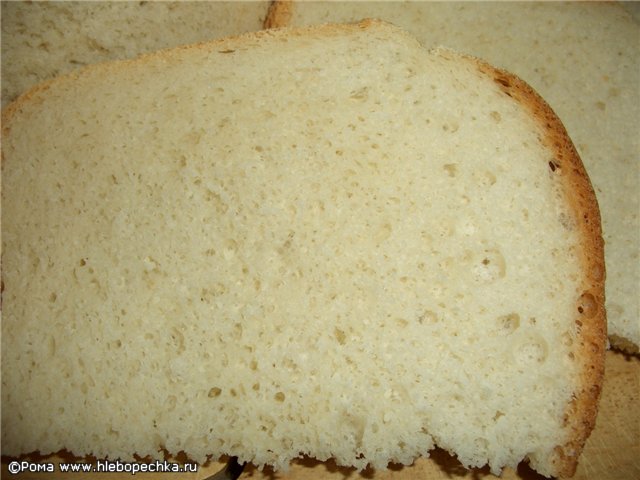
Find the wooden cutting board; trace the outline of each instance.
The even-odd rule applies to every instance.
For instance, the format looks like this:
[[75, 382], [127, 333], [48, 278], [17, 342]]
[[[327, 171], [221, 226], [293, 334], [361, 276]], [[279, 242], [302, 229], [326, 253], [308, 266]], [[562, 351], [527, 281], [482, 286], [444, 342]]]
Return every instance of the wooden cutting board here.
[[[606, 373], [596, 428], [589, 439], [573, 480], [640, 480], [640, 355], [632, 356], [609, 350], [606, 357]], [[354, 470], [338, 467], [332, 462], [319, 462], [309, 459], [295, 462], [287, 473], [275, 473], [269, 470], [261, 471], [249, 466], [239, 479], [244, 480], [401, 480], [418, 479], [433, 480], [496, 479], [486, 468], [469, 471], [463, 468], [457, 460], [444, 451], [436, 448], [429, 459], [419, 459], [411, 467], [393, 466], [387, 471], [368, 470], [361, 473]], [[169, 473], [163, 474], [139, 473], [133, 477], [130, 473], [96, 473], [90, 474], [70, 473], [62, 474], [56, 464], [62, 460], [55, 455], [38, 461], [55, 463], [55, 471], [51, 473], [21, 473], [13, 476], [8, 473], [8, 459], [2, 459], [2, 478], [45, 480], [61, 479], [88, 480], [98, 479], [121, 480], [163, 478], [167, 480], [203, 480], [220, 470], [225, 464], [215, 462], [199, 468], [197, 473]], [[505, 469], [501, 478], [505, 480], [540, 480], [545, 479], [522, 463], [517, 470]]]

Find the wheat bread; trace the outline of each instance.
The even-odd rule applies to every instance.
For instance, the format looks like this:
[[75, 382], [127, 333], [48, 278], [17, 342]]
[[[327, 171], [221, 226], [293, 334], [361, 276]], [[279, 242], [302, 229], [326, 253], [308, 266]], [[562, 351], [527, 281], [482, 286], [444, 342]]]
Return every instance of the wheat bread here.
[[284, 468], [301, 454], [347, 466], [385, 468], [390, 461], [408, 464], [437, 445], [452, 452], [468, 467], [489, 464], [494, 473], [525, 460], [544, 475], [571, 475], [596, 416], [605, 350], [604, 265], [598, 206], [584, 168], [562, 125], [544, 101], [517, 77], [450, 50], [426, 51], [412, 36], [384, 22], [366, 21], [356, 24], [267, 31], [146, 55], [136, 60], [97, 65], [36, 87], [3, 112], [3, 189], [2, 454], [67, 450], [79, 455], [127, 459], [181, 452], [198, 461], [227, 454], [255, 464]]
[[266, 22], [270, 27], [297, 26], [329, 22], [349, 22], [368, 17], [377, 17], [393, 23], [411, 32], [427, 47], [443, 45], [480, 57], [525, 79], [558, 113], [573, 140], [593, 182], [602, 212], [607, 264], [607, 307], [610, 339], [613, 346], [637, 353], [640, 341], [640, 147], [636, 126], [640, 117], [640, 29], [635, 2], [618, 3], [614, 2], [419, 2], [357, 2], [277, 1], [272, 4]]
[[19, 95], [38, 82], [69, 72], [84, 65], [115, 59], [131, 58], [142, 53], [262, 29], [270, 2], [263, 1], [214, 1], [198, 2], [144, 1], [140, 2], [86, 1], [45, 2], [7, 1], [1, 2], [2, 38], [2, 107], [6, 106]]

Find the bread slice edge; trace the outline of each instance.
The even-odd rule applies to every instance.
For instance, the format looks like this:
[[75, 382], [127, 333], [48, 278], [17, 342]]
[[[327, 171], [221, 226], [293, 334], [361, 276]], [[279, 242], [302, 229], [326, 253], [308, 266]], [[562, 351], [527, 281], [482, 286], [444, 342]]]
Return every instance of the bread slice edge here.
[[570, 477], [574, 475], [578, 459], [595, 424], [604, 374], [604, 366], [607, 337], [604, 284], [605, 278], [604, 248], [600, 212], [595, 193], [587, 172], [562, 122], [549, 105], [531, 86], [515, 75], [495, 67], [473, 56], [457, 54], [444, 48], [437, 48], [439, 52], [463, 58], [475, 64], [478, 69], [493, 79], [504, 93], [512, 98], [526, 109], [545, 134], [542, 140], [554, 155], [554, 159], [548, 163], [552, 173], [560, 176], [565, 198], [574, 213], [583, 248], [582, 265], [583, 275], [582, 294], [576, 303], [575, 322], [578, 327], [578, 336], [573, 353], [583, 367], [578, 388], [564, 417], [569, 439], [562, 445], [558, 445], [550, 459], [530, 459], [533, 467], [541, 473]]

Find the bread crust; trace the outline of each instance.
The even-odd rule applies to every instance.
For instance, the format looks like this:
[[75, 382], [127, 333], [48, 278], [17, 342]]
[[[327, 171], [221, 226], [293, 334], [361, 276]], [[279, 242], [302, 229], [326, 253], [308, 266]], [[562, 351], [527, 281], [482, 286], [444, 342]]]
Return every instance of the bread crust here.
[[528, 110], [544, 135], [541, 139], [554, 155], [554, 160], [549, 162], [549, 168], [561, 183], [566, 200], [572, 209], [584, 252], [582, 259], [583, 281], [582, 294], [576, 301], [575, 323], [578, 327], [578, 337], [573, 345], [573, 355], [580, 360], [579, 364], [584, 366], [579, 385], [565, 416], [568, 437], [565, 443], [556, 447], [554, 456], [549, 460], [555, 475], [569, 477], [574, 475], [577, 465], [577, 461], [587, 439], [595, 425], [599, 398], [603, 382], [607, 335], [604, 286], [605, 280], [604, 245], [599, 208], [594, 190], [584, 166], [562, 122], [543, 98], [527, 83], [513, 74], [494, 67], [475, 57], [462, 56], [475, 64], [480, 71], [492, 78], [503, 92]]

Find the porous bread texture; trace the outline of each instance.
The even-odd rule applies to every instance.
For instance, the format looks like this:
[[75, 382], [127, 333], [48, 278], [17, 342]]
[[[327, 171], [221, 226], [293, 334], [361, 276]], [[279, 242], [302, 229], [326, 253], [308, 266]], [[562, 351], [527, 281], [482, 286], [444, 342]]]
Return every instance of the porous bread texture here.
[[135, 57], [140, 54], [170, 47], [259, 30], [266, 16], [269, 2], [261, 1], [167, 2], [163, 1], [137, 2], [130, 1], [120, 2], [87, 1], [43, 2], [3, 1], [1, 5], [2, 41], [2, 106], [6, 106], [20, 94], [39, 82], [71, 71], [81, 66], [102, 61]]
[[3, 200], [2, 447], [5, 455], [68, 449], [75, 454], [127, 459], [181, 452], [198, 461], [226, 454], [257, 464], [284, 468], [302, 454], [348, 466], [385, 468], [389, 462], [409, 464], [436, 444], [456, 454], [464, 466], [490, 465], [493, 473], [526, 459], [544, 475], [571, 474], [595, 419], [604, 358], [603, 261], [597, 204], [579, 159], [554, 113], [521, 81], [478, 61], [443, 49], [430, 53], [407, 34], [384, 22], [366, 21], [359, 24], [264, 32], [146, 56], [138, 60], [96, 66], [36, 88], [3, 113]]
[[[635, 121], [640, 114], [640, 92], [631, 86], [640, 83], [640, 51], [636, 48], [639, 31], [638, 19], [624, 10], [634, 11], [631, 4], [529, 3], [477, 4], [437, 2], [407, 2], [400, 8], [390, 2], [345, 2], [329, 7], [321, 2], [274, 2], [267, 20], [272, 26], [301, 25], [324, 21], [348, 21], [373, 15], [387, 19], [409, 30], [425, 45], [445, 44], [482, 57], [527, 79], [553, 106], [560, 115], [577, 145], [595, 186], [603, 216], [604, 234], [606, 243], [609, 337], [613, 347], [636, 353], [640, 344], [640, 264], [638, 260], [640, 253], [640, 182], [638, 137], [634, 130]], [[479, 14], [500, 22], [500, 28], [477, 24]]]
[[607, 265], [607, 306], [610, 340], [614, 347], [636, 353], [640, 343], [640, 142], [636, 127], [640, 112], [640, 63], [638, 5], [633, 2], [405, 2], [351, 2], [283, 1], [272, 1], [265, 24], [272, 27], [298, 26], [328, 22], [349, 22], [372, 16], [389, 21], [409, 31], [425, 46], [445, 45], [478, 56], [523, 78], [548, 101], [562, 119], [584, 162], [595, 188], [602, 213]]

